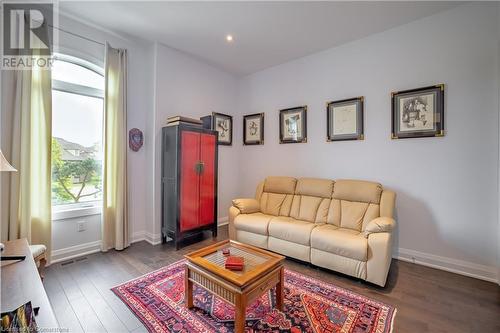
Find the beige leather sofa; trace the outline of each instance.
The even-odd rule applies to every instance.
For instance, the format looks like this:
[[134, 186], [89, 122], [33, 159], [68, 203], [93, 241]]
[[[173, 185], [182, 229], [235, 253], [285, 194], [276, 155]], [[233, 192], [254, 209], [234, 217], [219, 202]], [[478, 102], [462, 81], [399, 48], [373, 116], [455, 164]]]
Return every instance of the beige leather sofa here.
[[384, 190], [379, 183], [353, 180], [333, 180], [305, 178], [297, 179], [289, 177], [269, 177], [257, 187], [255, 199], [235, 199], [229, 211], [229, 234], [232, 239], [266, 249], [371, 282], [381, 286], [385, 285], [392, 255], [392, 231], [395, 225], [393, 214], [395, 202], [395, 192]]

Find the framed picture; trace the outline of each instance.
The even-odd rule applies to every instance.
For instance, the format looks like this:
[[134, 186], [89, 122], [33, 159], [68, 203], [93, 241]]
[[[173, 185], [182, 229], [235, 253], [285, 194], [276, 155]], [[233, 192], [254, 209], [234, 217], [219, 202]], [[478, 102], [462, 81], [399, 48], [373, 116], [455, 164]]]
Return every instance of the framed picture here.
[[327, 102], [327, 141], [359, 140], [364, 140], [364, 131], [363, 118], [364, 111], [363, 107], [364, 97], [356, 97], [337, 101]]
[[260, 145], [264, 144], [264, 113], [256, 113], [258, 114], [245, 115], [243, 118], [243, 145]]
[[397, 139], [423, 137], [437, 137], [444, 136], [444, 83], [438, 85], [392, 93], [392, 139]]
[[280, 110], [279, 118], [280, 120], [280, 143], [296, 143], [307, 142], [307, 105], [298, 107]]
[[232, 145], [233, 121], [232, 116], [224, 114], [214, 112], [212, 115], [212, 129], [218, 131], [218, 145]]

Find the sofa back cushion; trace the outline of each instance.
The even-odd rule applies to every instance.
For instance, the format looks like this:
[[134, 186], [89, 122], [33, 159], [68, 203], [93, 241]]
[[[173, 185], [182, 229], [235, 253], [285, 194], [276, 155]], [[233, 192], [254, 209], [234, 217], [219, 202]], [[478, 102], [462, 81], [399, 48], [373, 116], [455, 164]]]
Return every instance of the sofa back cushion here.
[[334, 187], [333, 192], [333, 199], [370, 203], [379, 204], [382, 191], [382, 185], [378, 183], [368, 181], [354, 180], [337, 180]]
[[298, 180], [292, 202], [289, 216], [299, 220], [318, 223], [326, 223], [334, 182], [330, 180], [310, 178], [302, 178]]
[[294, 177], [286, 177], [272, 176], [265, 179], [264, 185], [263, 192], [271, 193], [284, 194], [294, 194], [295, 189], [297, 181]]
[[260, 196], [260, 201], [261, 211], [266, 214], [277, 216], [289, 216], [290, 209], [297, 180], [291, 177], [267, 177], [264, 182], [262, 193]]
[[377, 183], [365, 181], [351, 180], [339, 180], [335, 182], [331, 203], [328, 210], [327, 222], [343, 228], [347, 228], [359, 231], [363, 230], [365, 225], [372, 220], [380, 216], [380, 199], [382, 191], [382, 186]]
[[[361, 232], [368, 223], [381, 215], [381, 197], [383, 190], [381, 185], [374, 182], [354, 180], [340, 180], [336, 181], [324, 179], [306, 178], [296, 179], [292, 177], [267, 177], [257, 188], [256, 197], [260, 204], [262, 213], [277, 216], [288, 216], [300, 220], [316, 223], [328, 223], [341, 227], [356, 230]], [[392, 215], [393, 204], [385, 215]]]

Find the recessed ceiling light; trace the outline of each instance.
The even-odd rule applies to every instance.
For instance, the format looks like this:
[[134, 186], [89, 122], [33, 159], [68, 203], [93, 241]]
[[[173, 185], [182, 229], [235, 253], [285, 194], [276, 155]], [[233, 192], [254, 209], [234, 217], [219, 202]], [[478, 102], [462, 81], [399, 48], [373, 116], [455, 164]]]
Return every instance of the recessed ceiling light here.
[[227, 35], [226, 36], [226, 41], [228, 42], [232, 42], [233, 40], [233, 36], [229, 34]]

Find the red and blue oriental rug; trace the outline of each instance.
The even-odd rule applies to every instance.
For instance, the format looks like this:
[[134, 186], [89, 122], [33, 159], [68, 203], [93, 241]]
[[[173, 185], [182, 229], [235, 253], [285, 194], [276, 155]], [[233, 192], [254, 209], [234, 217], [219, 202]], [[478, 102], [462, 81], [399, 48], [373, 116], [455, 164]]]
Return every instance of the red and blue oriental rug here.
[[[246, 309], [246, 333], [269, 332], [283, 332], [298, 333], [302, 332], [321, 333], [382, 333], [391, 332], [393, 320], [396, 312], [396, 308], [352, 292], [286, 269], [285, 276], [285, 312], [281, 312], [274, 308], [275, 300], [274, 291], [267, 292]], [[134, 313], [144, 324], [150, 332], [216, 333], [226, 333], [233, 332], [234, 324], [234, 308], [230, 304], [199, 287], [194, 287], [194, 308], [190, 310], [184, 306], [184, 261], [178, 262], [115, 287], [112, 290]]]

